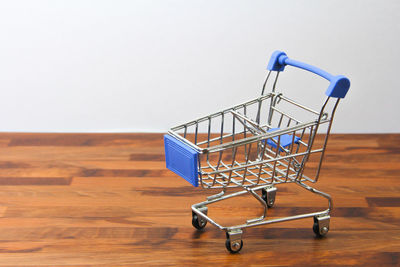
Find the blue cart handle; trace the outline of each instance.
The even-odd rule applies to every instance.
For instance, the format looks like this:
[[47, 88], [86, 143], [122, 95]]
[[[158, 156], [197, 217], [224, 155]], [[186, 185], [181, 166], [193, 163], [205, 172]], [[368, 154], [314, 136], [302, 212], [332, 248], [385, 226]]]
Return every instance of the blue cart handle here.
[[268, 64], [267, 69], [271, 71], [283, 71], [286, 65], [288, 65], [306, 70], [316, 74], [331, 82], [325, 94], [330, 97], [344, 98], [349, 89], [350, 85], [349, 79], [342, 75], [335, 76], [321, 69], [311, 65], [298, 61], [291, 59], [283, 52], [279, 51], [275, 51], [272, 55]]

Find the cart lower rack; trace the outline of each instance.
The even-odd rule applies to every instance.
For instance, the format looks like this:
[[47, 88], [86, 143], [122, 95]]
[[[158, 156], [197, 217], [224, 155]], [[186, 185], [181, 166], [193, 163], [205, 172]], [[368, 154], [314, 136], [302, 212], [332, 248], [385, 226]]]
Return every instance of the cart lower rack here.
[[[332, 206], [332, 201], [329, 195], [310, 186], [310, 184], [317, 183], [334, 115], [340, 99], [344, 98], [350, 86], [349, 80], [342, 75], [334, 76], [316, 67], [288, 58], [284, 52], [275, 51], [266, 67], [269, 71], [262, 90], [261, 96], [244, 103], [172, 128], [164, 137], [167, 168], [179, 175], [196, 187], [200, 186], [207, 189], [222, 189], [220, 193], [208, 197], [206, 201], [192, 205], [192, 223], [195, 228], [200, 229], [204, 228], [208, 222], [226, 232], [226, 248], [232, 253], [238, 253], [243, 246], [242, 235], [244, 228], [310, 217], [314, 218], [313, 232], [318, 236], [323, 236], [329, 231], [330, 213]], [[277, 92], [276, 87], [279, 74], [288, 64], [314, 73], [328, 80], [330, 84], [326, 92], [326, 97], [320, 109], [314, 110]], [[322, 211], [267, 220], [267, 210], [274, 205], [277, 185], [283, 183], [293, 183], [326, 199], [328, 203], [327, 209]], [[226, 199], [239, 196], [245, 194], [249, 194], [256, 198], [265, 209], [261, 217], [250, 219], [241, 225], [229, 226], [222, 226], [208, 216], [208, 205]], [[270, 93], [265, 92], [270, 80], [272, 80], [272, 89]], [[309, 167], [307, 164], [310, 158], [316, 159], [316, 163]], [[314, 142], [317, 134], [323, 137], [322, 142]], [[313, 171], [311, 176], [304, 170]], [[269, 78], [275, 73], [275, 79]], [[234, 190], [230, 194], [227, 190]]]

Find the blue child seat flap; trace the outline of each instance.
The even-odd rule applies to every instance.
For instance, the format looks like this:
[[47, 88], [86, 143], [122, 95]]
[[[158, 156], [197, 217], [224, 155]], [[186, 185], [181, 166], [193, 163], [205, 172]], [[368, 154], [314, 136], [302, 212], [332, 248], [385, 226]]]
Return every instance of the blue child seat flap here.
[[[293, 136], [289, 134], [283, 134], [285, 135], [280, 135], [280, 146], [284, 148], [288, 147], [292, 144]], [[267, 142], [267, 144], [272, 147], [275, 148], [277, 147], [278, 140], [278, 136], [266, 140], [268, 141]], [[301, 139], [300, 137], [295, 136], [294, 139], [294, 143], [297, 144], [298, 144]], [[281, 129], [279, 128], [272, 128], [267, 132], [271, 132], [276, 131]], [[283, 151], [282, 148], [278, 149], [282, 152]]]

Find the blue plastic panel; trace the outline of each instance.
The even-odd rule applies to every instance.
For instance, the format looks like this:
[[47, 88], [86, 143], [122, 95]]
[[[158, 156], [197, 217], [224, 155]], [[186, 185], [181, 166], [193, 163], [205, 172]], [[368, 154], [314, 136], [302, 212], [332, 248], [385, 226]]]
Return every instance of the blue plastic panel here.
[[166, 162], [166, 167], [186, 180], [194, 186], [198, 188], [198, 152], [193, 149], [184, 143], [169, 135], [164, 135], [165, 154]]
[[[291, 145], [292, 143], [293, 136], [288, 134], [285, 134], [280, 136], [280, 146], [284, 147], [285, 148]], [[271, 138], [274, 140], [268, 139], [267, 140], [267, 144], [272, 147], [275, 148], [277, 147], [278, 137], [278, 136]], [[297, 144], [299, 143], [300, 137], [295, 136], [294, 139], [294, 143]], [[268, 131], [268, 132], [272, 132], [281, 129], [279, 128], [273, 128], [269, 130]], [[280, 147], [280, 151], [284, 151], [281, 149]]]

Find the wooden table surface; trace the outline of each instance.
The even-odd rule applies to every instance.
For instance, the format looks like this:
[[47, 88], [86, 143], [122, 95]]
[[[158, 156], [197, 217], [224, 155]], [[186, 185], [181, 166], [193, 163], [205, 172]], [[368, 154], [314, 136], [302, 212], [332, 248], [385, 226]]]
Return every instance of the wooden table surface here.
[[[400, 266], [400, 135], [331, 135], [322, 172], [316, 187], [332, 195], [334, 202], [330, 230], [326, 238], [318, 239], [313, 235], [311, 218], [259, 227], [246, 229], [243, 236], [244, 246], [240, 254], [232, 255], [225, 250], [225, 234], [209, 224], [204, 231], [196, 231], [191, 224], [191, 204], [202, 201], [213, 191], [195, 188], [165, 168], [162, 134], [27, 134], [1, 133], [0, 138], [0, 266], [31, 265], [35, 266], [148, 265], [166, 266], [217, 265], [268, 266], [312, 265], [323, 266], [346, 265], [371, 266]], [[273, 217], [292, 215], [324, 208], [327, 203], [294, 185], [278, 186], [275, 208], [269, 210], [269, 215]], [[263, 211], [254, 198], [247, 196], [211, 205], [208, 214], [223, 224], [243, 223], [245, 219], [258, 216]]]

